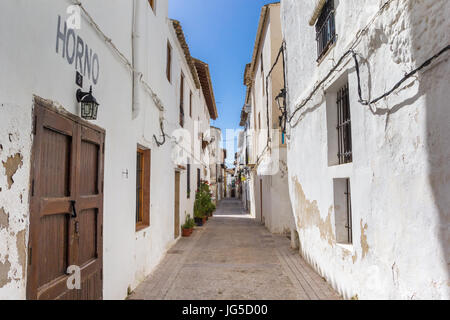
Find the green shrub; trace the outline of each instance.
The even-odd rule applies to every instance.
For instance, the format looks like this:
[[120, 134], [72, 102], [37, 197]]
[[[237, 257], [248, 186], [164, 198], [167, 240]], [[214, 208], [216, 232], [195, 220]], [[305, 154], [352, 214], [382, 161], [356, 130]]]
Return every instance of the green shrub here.
[[212, 201], [212, 195], [208, 183], [202, 181], [199, 190], [197, 190], [194, 205], [194, 217], [198, 218], [202, 218], [207, 216], [211, 214], [215, 209], [215, 205]]

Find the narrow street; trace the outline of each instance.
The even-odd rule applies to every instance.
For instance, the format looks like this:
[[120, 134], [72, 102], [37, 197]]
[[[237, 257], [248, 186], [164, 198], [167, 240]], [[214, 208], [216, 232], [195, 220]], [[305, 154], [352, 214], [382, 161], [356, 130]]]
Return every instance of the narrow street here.
[[230, 299], [259, 300], [280, 300], [339, 299], [339, 297], [327, 283], [291, 248], [289, 238], [270, 234], [265, 227], [246, 214], [240, 200], [226, 199], [221, 201], [213, 217], [202, 227], [197, 227], [192, 236], [188, 238], [181, 238], [169, 252], [153, 273], [130, 295], [129, 299], [159, 300], [188, 299], [200, 300], [209, 299], [215, 300]]

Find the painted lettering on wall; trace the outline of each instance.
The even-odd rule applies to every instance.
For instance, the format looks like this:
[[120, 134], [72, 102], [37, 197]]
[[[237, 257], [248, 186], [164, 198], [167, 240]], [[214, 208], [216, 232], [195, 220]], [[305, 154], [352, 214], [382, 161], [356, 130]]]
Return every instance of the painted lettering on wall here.
[[87, 76], [96, 86], [98, 82], [100, 71], [99, 56], [89, 48], [88, 44], [84, 42], [82, 38], [76, 34], [74, 29], [68, 27], [65, 21], [63, 26], [61, 16], [58, 16], [56, 43], [56, 53], [61, 54], [62, 58], [67, 60], [70, 65], [74, 65], [76, 70], [80, 72], [83, 76]]

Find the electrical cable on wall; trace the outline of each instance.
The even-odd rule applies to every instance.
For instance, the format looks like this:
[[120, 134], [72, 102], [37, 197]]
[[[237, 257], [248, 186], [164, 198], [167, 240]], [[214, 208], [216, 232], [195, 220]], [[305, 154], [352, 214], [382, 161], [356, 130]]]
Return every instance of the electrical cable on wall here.
[[362, 99], [362, 93], [360, 75], [359, 65], [356, 52], [354, 51], [362, 37], [362, 35], [366, 34], [369, 28], [383, 12], [395, 0], [390, 0], [385, 2], [378, 12], [374, 16], [365, 27], [358, 32], [354, 41], [350, 44], [350, 49], [343, 54], [336, 65], [329, 72], [319, 83], [315, 85], [313, 89], [306, 99], [303, 100], [292, 113], [288, 116], [286, 112], [284, 121], [289, 123], [290, 127], [293, 128], [299, 123], [299, 119], [292, 125], [292, 121], [297, 112], [303, 108], [312, 98], [319, 89], [331, 76], [343, 62], [348, 55], [352, 54], [354, 60], [357, 75], [358, 85], [359, 102], [364, 105], [369, 105], [374, 104], [390, 95], [401, 86], [402, 83], [427, 66], [434, 60], [450, 49], [448, 45], [438, 53], [427, 60], [417, 68], [408, 73], [389, 90], [380, 96], [370, 101]]
[[447, 46], [430, 58], [428, 59], [417, 68], [408, 73], [399, 81], [393, 86], [391, 90], [390, 90], [378, 97], [370, 101], [364, 100], [362, 98], [360, 78], [359, 65], [356, 53], [353, 51], [353, 56], [355, 63], [357, 75], [358, 82], [358, 86], [359, 102], [364, 105], [369, 105], [374, 104], [392, 94], [396, 90], [400, 87], [400, 85], [419, 71], [426, 67], [430, 65], [432, 61], [436, 59], [444, 53], [450, 49], [450, 45]]
[[[101, 36], [105, 42], [109, 44], [113, 50], [133, 74], [138, 73], [143, 74], [134, 69], [132, 63], [128, 59], [117, 47], [113, 42], [111, 38], [107, 37], [83, 5], [79, 0], [70, 0], [73, 4], [79, 6], [87, 18], [89, 23], [97, 32]], [[164, 106], [162, 102], [158, 96], [153, 90], [149, 84], [144, 80], [142, 76], [139, 79], [145, 90], [151, 97], [155, 105], [160, 111], [164, 111]]]
[[[270, 149], [271, 138], [270, 137], [270, 130], [269, 107], [269, 94], [268, 90], [269, 82], [268, 80], [277, 64], [278, 64], [280, 56], [282, 56], [283, 54], [283, 73], [284, 75], [284, 48], [285, 42], [283, 41], [276, 58], [275, 61], [266, 77], [265, 87], [266, 95], [266, 113], [267, 135], [267, 140], [266, 145], [262, 152], [261, 153], [257, 158], [256, 164], [258, 164], [260, 160], [264, 155], [266, 151]], [[284, 79], [282, 92], [285, 91], [285, 77]]]
[[[116, 47], [111, 38], [107, 37], [98, 25], [79, 0], [71, 0], [73, 4], [79, 6], [87, 18], [90, 24], [104, 40], [104, 41], [110, 45], [113, 50], [119, 57], [132, 73], [138, 72], [134, 68], [132, 64], [122, 52]], [[198, 159], [188, 150], [179, 144], [173, 136], [167, 135], [164, 131], [164, 126], [162, 121], [160, 121], [160, 128], [162, 133], [163, 141], [159, 142], [156, 136], [157, 135], [153, 135], [155, 141], [158, 147], [164, 145], [167, 137], [173, 139], [175, 143], [188, 153], [191, 156], [200, 163], [206, 166], [204, 162]], [[139, 77], [141, 83], [149, 94], [157, 108], [161, 111], [165, 110], [163, 104], [158, 96], [153, 90], [149, 84], [144, 80], [141, 73], [141, 77]]]
[[165, 144], [166, 140], [166, 135], [164, 131], [164, 125], [162, 119], [160, 122], [160, 127], [162, 135], [161, 136], [163, 137], [163, 141], [161, 142], [159, 142], [156, 136], [157, 135], [153, 135], [154, 140], [158, 147], [160, 147]]
[[338, 62], [329, 72], [314, 88], [308, 96], [294, 111], [289, 117], [288, 122], [293, 129], [298, 123], [297, 121], [293, 126], [291, 123], [296, 113], [302, 109], [312, 98], [317, 91], [328, 79], [336, 70], [342, 63], [347, 56], [351, 54], [354, 60], [357, 77], [358, 87], [359, 102], [363, 105], [369, 105], [374, 104], [383, 99], [387, 97], [397, 90], [406, 80], [410, 78], [419, 71], [431, 64], [432, 61], [436, 59], [450, 49], [450, 45], [447, 46], [434, 55], [423, 63], [417, 68], [408, 73], [399, 81], [388, 91], [373, 100], [369, 101], [362, 99], [362, 93], [360, 75], [359, 63], [357, 57], [357, 53], [352, 49], [348, 50], [347, 52], [342, 55]]

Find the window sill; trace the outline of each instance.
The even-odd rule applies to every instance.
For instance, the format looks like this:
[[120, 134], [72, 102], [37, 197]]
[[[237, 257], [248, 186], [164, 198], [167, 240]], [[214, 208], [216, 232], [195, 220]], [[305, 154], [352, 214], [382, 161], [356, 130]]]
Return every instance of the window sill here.
[[140, 223], [136, 224], [136, 230], [134, 231], [139, 232], [150, 227], [150, 225], [148, 224], [143, 223]]
[[338, 178], [351, 178], [353, 174], [353, 163], [349, 163], [345, 164], [328, 166], [328, 172], [329, 178], [333, 179]]
[[319, 66], [325, 59], [335, 47], [338, 39], [337, 35], [335, 35], [336, 38], [333, 44], [331, 44], [317, 61], [317, 66]]
[[353, 244], [336, 243], [337, 246], [344, 250], [348, 251], [352, 253], [354, 252], [354, 248]]

